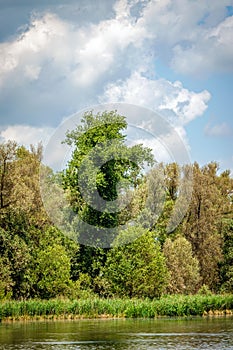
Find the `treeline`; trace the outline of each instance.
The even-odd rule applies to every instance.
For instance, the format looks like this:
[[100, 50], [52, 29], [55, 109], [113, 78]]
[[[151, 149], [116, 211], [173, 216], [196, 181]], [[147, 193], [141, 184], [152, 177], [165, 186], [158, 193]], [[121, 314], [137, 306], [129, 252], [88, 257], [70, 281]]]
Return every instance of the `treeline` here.
[[[41, 145], [33, 146], [29, 149], [10, 141], [0, 144], [0, 300], [38, 298], [46, 299], [62, 296], [70, 298], [87, 298], [93, 296], [126, 298], [125, 297], [153, 298], [168, 294], [184, 294], [233, 293], [233, 181], [228, 170], [219, 173], [217, 164], [213, 162], [201, 168], [196, 162], [191, 166], [193, 191], [184, 217], [171, 233], [166, 229], [179, 196], [179, 184], [182, 168], [175, 163], [155, 165], [149, 175], [142, 175], [143, 160], [152, 165], [153, 160], [149, 150], [140, 146], [126, 147], [122, 132], [127, 126], [125, 118], [113, 112], [95, 116], [91, 113], [84, 115], [81, 127], [67, 134], [67, 142], [75, 145], [71, 160], [62, 173], [54, 173], [50, 168], [43, 166], [43, 151]], [[56, 227], [45, 210], [41, 196], [39, 173], [41, 168], [51, 188], [59, 186], [63, 189], [74, 211], [88, 222], [98, 226], [113, 227], [126, 222], [131, 217], [137, 217], [141, 213], [141, 221], [120, 230], [112, 248], [97, 248], [78, 243]], [[107, 160], [113, 149], [119, 149], [126, 159], [136, 159], [138, 163], [130, 161], [109, 161], [107, 165], [101, 166], [97, 187], [101, 197], [110, 202], [117, 198], [116, 183], [125, 179], [124, 194], [132, 199], [124, 211], [114, 214], [107, 212], [100, 213], [85, 202], [80, 191], [74, 169], [79, 169], [82, 159], [99, 143], [110, 139], [116, 140], [108, 146]], [[146, 176], [157, 177], [157, 167], [163, 172], [163, 188], [165, 195], [163, 206], [158, 218], [154, 219], [153, 213], [143, 212], [143, 208], [148, 192]], [[159, 188], [151, 185], [149, 197], [156, 202], [150, 206], [150, 211], [155, 210]], [[152, 221], [149, 227], [143, 224], [148, 220]], [[80, 235], [85, 234], [80, 228]], [[97, 149], [98, 156], [102, 153]]]

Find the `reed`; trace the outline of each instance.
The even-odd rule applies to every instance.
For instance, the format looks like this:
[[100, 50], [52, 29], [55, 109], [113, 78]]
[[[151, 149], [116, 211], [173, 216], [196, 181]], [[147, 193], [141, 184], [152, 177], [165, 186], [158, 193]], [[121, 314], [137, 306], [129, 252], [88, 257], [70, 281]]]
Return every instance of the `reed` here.
[[109, 299], [97, 298], [93, 298], [73, 300], [63, 299], [41, 300], [34, 299], [23, 301], [5, 301], [0, 304], [0, 320], [12, 320], [46, 318], [54, 319], [63, 318], [87, 318], [110, 317], [145, 318], [153, 318], [163, 316], [173, 317], [192, 316], [205, 316], [233, 314], [233, 295], [171, 295], [164, 296], [159, 299], [119, 299], [115, 298]]

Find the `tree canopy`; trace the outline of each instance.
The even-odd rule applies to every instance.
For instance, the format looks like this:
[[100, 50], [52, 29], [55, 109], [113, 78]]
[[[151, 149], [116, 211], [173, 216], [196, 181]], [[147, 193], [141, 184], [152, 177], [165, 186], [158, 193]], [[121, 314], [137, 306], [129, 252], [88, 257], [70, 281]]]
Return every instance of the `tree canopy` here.
[[[73, 152], [70, 160], [62, 173], [56, 173], [51, 169], [43, 165], [43, 151], [41, 145], [32, 146], [28, 149], [12, 141], [0, 143], [0, 300], [13, 299], [64, 297], [78, 298], [84, 295], [99, 295], [103, 297], [119, 296], [156, 298], [165, 293], [196, 293], [199, 289], [215, 292], [233, 293], [232, 249], [233, 245], [233, 181], [229, 169], [220, 173], [217, 162], [212, 162], [202, 167], [196, 163], [186, 166], [186, 171], [193, 170], [193, 192], [184, 217], [171, 232], [166, 229], [180, 195], [178, 184], [183, 168], [176, 163], [168, 164], [155, 164], [150, 150], [142, 145], [127, 145], [125, 134], [127, 126], [125, 117], [114, 111], [94, 115], [92, 111], [84, 114], [81, 124], [74, 130], [68, 131], [66, 142], [73, 146]], [[62, 191], [66, 196], [74, 214], [90, 226], [77, 226], [77, 234], [85, 236], [96, 233], [86, 228], [93, 227], [102, 234], [101, 238], [112, 244], [108, 248], [88, 246], [68, 237], [65, 231], [55, 227], [44, 207], [40, 192], [40, 169], [49, 189], [46, 195], [51, 207], [55, 210], [56, 193]], [[108, 233], [115, 228], [117, 233], [109, 240]], [[153, 167], [147, 174], [143, 169], [148, 164]], [[145, 208], [145, 201], [149, 202], [149, 206]], [[148, 186], [148, 176], [151, 180]], [[77, 223], [72, 221], [71, 226]]]
[[[143, 169], [145, 165], [152, 165], [154, 161], [153, 156], [150, 149], [140, 144], [128, 146], [125, 141], [126, 137], [123, 133], [127, 126], [125, 117], [120, 115], [115, 111], [99, 113], [95, 116], [92, 111], [84, 114], [81, 124], [75, 130], [68, 132], [65, 142], [74, 147], [71, 159], [63, 173], [63, 186], [66, 191], [73, 209], [81, 221], [97, 228], [114, 228], [124, 224], [130, 217], [128, 207], [122, 205], [127, 192], [130, 188], [135, 188], [141, 183], [143, 176]], [[82, 233], [82, 223], [79, 227], [79, 235], [86, 234], [86, 232]], [[100, 230], [102, 237], [105, 231], [110, 234], [107, 230]], [[106, 237], [107, 242], [111, 242], [111, 240]], [[104, 237], [99, 238], [104, 240]]]

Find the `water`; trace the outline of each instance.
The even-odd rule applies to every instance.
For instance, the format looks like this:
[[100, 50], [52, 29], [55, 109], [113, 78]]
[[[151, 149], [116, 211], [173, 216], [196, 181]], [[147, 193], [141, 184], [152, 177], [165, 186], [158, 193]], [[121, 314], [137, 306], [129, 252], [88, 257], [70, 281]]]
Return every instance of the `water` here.
[[138, 350], [172, 349], [233, 349], [233, 318], [220, 318], [204, 319], [198, 318], [190, 320], [163, 319], [155, 320], [130, 319], [124, 320], [92, 320], [44, 322], [16, 323], [0, 324], [0, 350], [22, 349], [23, 350], [41, 350], [45, 349], [52, 350], [102, 350], [106, 349], [117, 350]]

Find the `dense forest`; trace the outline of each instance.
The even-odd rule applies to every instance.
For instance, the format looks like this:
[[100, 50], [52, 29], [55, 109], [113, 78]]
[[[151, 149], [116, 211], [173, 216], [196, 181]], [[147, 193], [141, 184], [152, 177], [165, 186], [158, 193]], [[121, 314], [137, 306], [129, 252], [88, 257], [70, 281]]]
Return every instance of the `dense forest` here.
[[[187, 166], [192, 173], [192, 193], [183, 218], [172, 231], [167, 230], [167, 226], [179, 197], [179, 180], [184, 168], [175, 163], [167, 164], [157, 164], [152, 155], [151, 150], [141, 145], [126, 146], [124, 132], [127, 126], [126, 119], [113, 111], [95, 115], [91, 111], [85, 114], [80, 125], [75, 130], [67, 131], [66, 144], [73, 146], [73, 153], [64, 170], [57, 173], [43, 164], [43, 149], [41, 145], [32, 146], [28, 149], [12, 141], [0, 144], [0, 300], [37, 298], [46, 299], [62, 296], [70, 298], [83, 298], [91, 296], [110, 297], [128, 297], [153, 298], [168, 294], [225, 293], [233, 293], [233, 180], [228, 170], [219, 173], [218, 163], [212, 162], [202, 167], [196, 163]], [[115, 236], [111, 247], [105, 247], [83, 244], [82, 236], [89, 235], [89, 239], [97, 239], [91, 232], [84, 231], [87, 227], [70, 222], [77, 239], [73, 239], [60, 228], [56, 226], [45, 208], [41, 195], [41, 173], [49, 185], [51, 198], [50, 206], [53, 207], [53, 194], [62, 189], [74, 213], [91, 226], [99, 228], [114, 228]], [[87, 166], [82, 172], [82, 176], [88, 179], [89, 192], [96, 190], [102, 198], [112, 206], [112, 210], [97, 210], [88, 202], [80, 189], [80, 178], [77, 174], [85, 158]], [[101, 166], [94, 183], [88, 157], [89, 153]], [[130, 197], [122, 211], [113, 210], [118, 196], [117, 185], [121, 182], [121, 202]], [[152, 215], [157, 211], [158, 197], [162, 187], [164, 198], [163, 205], [158, 215]], [[113, 230], [100, 230], [103, 239], [110, 243], [108, 233]], [[153, 167], [148, 174], [142, 170], [145, 164]], [[159, 186], [158, 175], [163, 173], [163, 183]], [[143, 210], [148, 197], [150, 201], [149, 209]], [[119, 159], [111, 157], [117, 148]], [[131, 224], [127, 226], [127, 222], [132, 218], [136, 218]], [[152, 181], [152, 186], [148, 186], [148, 176]], [[102, 144], [109, 146], [103, 149]]]

